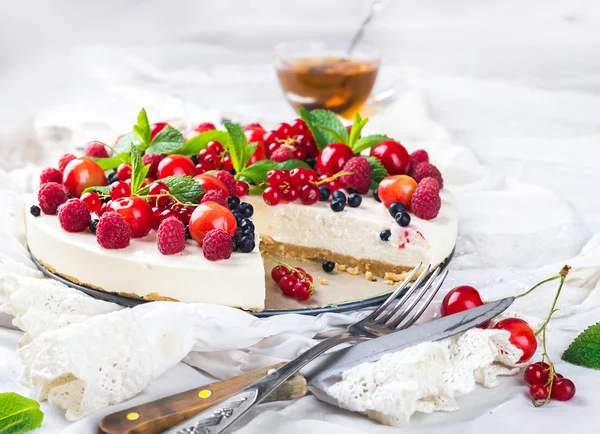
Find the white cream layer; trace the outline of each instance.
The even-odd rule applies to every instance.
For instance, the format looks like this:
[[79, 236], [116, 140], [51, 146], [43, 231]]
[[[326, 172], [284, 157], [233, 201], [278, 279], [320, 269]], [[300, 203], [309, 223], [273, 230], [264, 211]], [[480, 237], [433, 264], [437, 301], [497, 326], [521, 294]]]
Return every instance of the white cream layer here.
[[[244, 200], [252, 204], [255, 210], [254, 219], [258, 230], [263, 236], [267, 236], [278, 242], [314, 248], [326, 249], [336, 253], [351, 256], [356, 258], [373, 260], [400, 266], [414, 266], [420, 263], [436, 265], [444, 261], [450, 254], [455, 246], [457, 235], [458, 219], [453, 197], [446, 191], [441, 192], [442, 203], [441, 210], [436, 218], [428, 221], [420, 219], [411, 214], [411, 224], [406, 227], [399, 227], [383, 204], [377, 202], [369, 195], [364, 196], [360, 207], [352, 208], [347, 205], [342, 212], [334, 212], [330, 209], [329, 202], [319, 202], [309, 207], [298, 202], [269, 206], [258, 196], [246, 197]], [[391, 231], [390, 241], [385, 242], [380, 239], [380, 232], [387, 229]]]
[[252, 253], [233, 253], [229, 260], [209, 261], [204, 258], [201, 248], [194, 241], [188, 241], [184, 251], [175, 255], [162, 255], [158, 250], [154, 231], [142, 239], [132, 239], [128, 248], [117, 250], [108, 250], [101, 247], [94, 236], [88, 231], [80, 233], [67, 233], [60, 227], [57, 216], [46, 216], [34, 217], [27, 211], [27, 233], [29, 249], [37, 259], [54, 268], [58, 273], [75, 278], [80, 282], [98, 287], [111, 292], [129, 293], [141, 296], [156, 294], [185, 302], [199, 302], [238, 307], [245, 309], [260, 310], [264, 309], [265, 287], [263, 263], [257, 246]]

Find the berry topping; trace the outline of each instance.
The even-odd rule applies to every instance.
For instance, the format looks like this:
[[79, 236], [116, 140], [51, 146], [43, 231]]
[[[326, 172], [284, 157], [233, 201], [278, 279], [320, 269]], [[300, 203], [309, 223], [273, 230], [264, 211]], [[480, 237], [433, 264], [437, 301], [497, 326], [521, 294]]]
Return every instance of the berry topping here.
[[214, 176], [218, 179], [227, 187], [228, 191], [228, 196], [230, 195], [234, 195], [236, 191], [236, 181], [233, 175], [226, 171], [222, 170], [217, 172]]
[[254, 213], [254, 209], [252, 205], [248, 203], [242, 202], [239, 206], [239, 211], [244, 217], [248, 218], [252, 217]]
[[103, 248], [110, 249], [121, 249], [126, 247], [130, 244], [131, 232], [130, 227], [122, 216], [115, 212], [106, 212], [99, 221], [96, 229], [97, 241]]
[[421, 163], [412, 170], [411, 176], [418, 182], [421, 182], [424, 178], [431, 177], [435, 179], [438, 183], [441, 190], [443, 187], [443, 179], [441, 174], [437, 167], [430, 163]]
[[388, 210], [391, 216], [395, 218], [395, 216], [399, 213], [404, 213], [406, 212], [406, 208], [402, 203], [398, 202], [395, 202], [390, 205]]
[[221, 229], [213, 229], [208, 232], [204, 238], [202, 246], [204, 256], [207, 260], [214, 261], [225, 259], [229, 259], [233, 251], [233, 245], [232, 240], [228, 233]]
[[292, 290], [292, 295], [300, 300], [306, 300], [310, 298], [313, 293], [313, 289], [311, 288], [311, 284], [305, 280], [298, 280], [295, 284]]
[[362, 202], [362, 196], [361, 196], [357, 193], [351, 193], [348, 198], [348, 205], [351, 207], [355, 208], [360, 206]]
[[107, 177], [107, 185], [110, 185], [115, 182], [119, 181], [118, 176], [115, 169], [115, 171], [111, 172]]
[[341, 143], [334, 143], [324, 147], [317, 157], [316, 163], [317, 171], [321, 174], [337, 173], [342, 170], [345, 164], [355, 156], [351, 148], [345, 144]]
[[51, 215], [56, 213], [59, 206], [67, 201], [67, 197], [65, 192], [60, 184], [52, 182], [41, 185], [38, 193], [38, 203], [43, 213]]
[[168, 155], [159, 162], [157, 170], [157, 177], [160, 179], [175, 175], [180, 175], [195, 176], [195, 166], [191, 159], [182, 155]]
[[166, 206], [170, 201], [170, 196], [169, 198], [170, 190], [168, 186], [162, 182], [155, 182], [150, 185], [148, 192], [148, 196], [157, 196], [151, 198], [152, 202], [155, 206]]
[[206, 174], [195, 175], [194, 179], [204, 188], [205, 192], [212, 190], [220, 190], [227, 198], [230, 194], [228, 188], [220, 179], [215, 176]]
[[243, 181], [237, 181], [236, 186], [236, 190], [235, 195], [239, 197], [243, 197], [244, 196], [248, 193], [249, 189], [249, 187], [247, 183]]
[[380, 239], [383, 241], [389, 241], [389, 240], [391, 236], [391, 231], [389, 230], [382, 230], [379, 235]]
[[381, 198], [380, 200], [378, 192], [378, 187], [373, 190], [373, 197], [375, 201], [380, 202], [381, 202]]
[[292, 202], [296, 200], [300, 195], [300, 194], [299, 190], [295, 187], [291, 185], [288, 185], [282, 188], [283, 200], [288, 202]]
[[199, 124], [194, 130], [199, 133], [200, 133], [216, 129], [215, 125], [209, 122], [206, 122]]
[[154, 226], [154, 217], [152, 209], [148, 203], [144, 199], [135, 197], [122, 197], [111, 202], [110, 209], [120, 214], [131, 228], [131, 236], [134, 238], [138, 238], [146, 236]]
[[293, 295], [293, 289], [298, 280], [295, 276], [289, 275], [284, 275], [286, 276], [282, 276], [278, 283], [281, 290], [285, 295]]
[[175, 217], [170, 217], [163, 220], [160, 224], [156, 234], [156, 238], [158, 249], [163, 255], [170, 255], [178, 253], [184, 250], [186, 241], [185, 230], [184, 224], [180, 220]]
[[236, 210], [237, 210], [240, 205], [240, 199], [236, 196], [235, 195], [231, 195], [228, 199], [228, 205], [231, 211]]
[[311, 205], [317, 202], [319, 198], [320, 193], [319, 188], [315, 185], [304, 185], [301, 189], [299, 195], [301, 202], [306, 205]]
[[248, 236], [243, 236], [238, 243], [238, 247], [241, 252], [244, 253], [248, 253], [252, 252], [255, 248], [255, 240], [252, 238]]
[[414, 192], [417, 187], [417, 182], [409, 176], [405, 175], [397, 175], [384, 178], [380, 183], [378, 189], [378, 195], [385, 207], [389, 207], [393, 202], [401, 202], [406, 208], [410, 207], [411, 199]]
[[281, 190], [277, 188], [269, 186], [263, 192], [262, 197], [265, 203], [270, 206], [275, 206], [279, 204], [283, 199], [283, 194]]
[[203, 203], [196, 207], [191, 216], [189, 226], [191, 237], [200, 245], [207, 233], [213, 229], [221, 229], [228, 233], [229, 236], [233, 236], [236, 233], [237, 225], [236, 219], [229, 209], [215, 202], [208, 201]]
[[116, 172], [118, 180], [123, 181], [125, 181], [131, 178], [132, 171], [131, 164], [127, 163], [122, 163], [117, 167]]
[[428, 163], [429, 161], [429, 156], [426, 150], [417, 150], [410, 154], [410, 158], [411, 166], [412, 168], [416, 168], [417, 165], [424, 162]]
[[158, 168], [160, 161], [161, 163], [162, 157], [157, 154], [148, 153], [143, 155], [142, 160], [143, 165], [150, 165], [148, 172], [148, 176], [155, 179], [158, 177]]
[[79, 197], [86, 188], [94, 186], [102, 186], [106, 185], [106, 177], [103, 169], [95, 162], [86, 158], [77, 158], [68, 163], [63, 172], [63, 176], [62, 183], [66, 191], [73, 197]]
[[390, 175], [399, 175], [408, 174], [410, 167], [410, 157], [407, 151], [399, 142], [392, 140], [386, 140], [381, 142], [372, 148], [371, 147], [370, 155], [378, 158]]
[[30, 213], [35, 217], [36, 217], [40, 216], [41, 212], [41, 211], [40, 207], [36, 205], [32, 205], [30, 208]]
[[435, 178], [430, 177], [426, 177], [421, 180], [418, 185], [421, 186], [426, 186], [432, 188], [433, 188], [439, 192], [440, 188], [439, 184]]
[[395, 215], [395, 220], [401, 227], [405, 227], [409, 225], [411, 220], [410, 215], [407, 213], [399, 213]]
[[439, 191], [437, 190], [428, 183], [424, 184], [419, 184], [414, 193], [411, 199], [411, 210], [414, 215], [424, 220], [430, 220], [436, 218], [441, 208], [441, 199], [439, 195]]
[[323, 185], [319, 187], [319, 201], [327, 201], [329, 198], [331, 193], [329, 188], [326, 186]]
[[553, 386], [551, 392], [551, 398], [558, 401], [566, 401], [570, 400], [575, 396], [576, 390], [575, 384], [569, 379], [565, 378], [559, 378], [553, 382]]
[[276, 265], [271, 271], [271, 276], [274, 281], [279, 284], [280, 281], [282, 277], [290, 274], [290, 270], [282, 265]]
[[530, 359], [535, 353], [537, 349], [537, 340], [534, 332], [527, 322], [521, 319], [515, 318], [507, 318], [497, 323], [493, 328], [501, 330], [506, 330], [510, 332], [509, 340], [511, 344], [520, 349], [523, 353], [518, 363], [524, 362]]
[[548, 396], [548, 388], [544, 385], [539, 384], [535, 384], [530, 386], [529, 390], [530, 396], [531, 396], [533, 400], [540, 401], [545, 400]]
[[91, 233], [95, 235], [97, 231], [97, 226], [99, 222], [99, 219], [92, 219], [88, 225], [88, 227]]
[[58, 219], [61, 227], [68, 232], [83, 232], [87, 227], [91, 220], [90, 212], [85, 204], [79, 199], [74, 198], [69, 200], [59, 208]]
[[77, 158], [75, 155], [71, 154], [65, 154], [60, 157], [60, 158], [58, 162], [58, 170], [62, 172], [64, 172], [64, 170], [70, 161], [71, 161]]
[[110, 185], [110, 197], [114, 200], [125, 197], [131, 197], [131, 189], [129, 184], [123, 181], [118, 181]]
[[[469, 309], [483, 305], [483, 302], [479, 293], [474, 287], [465, 285], [456, 287], [449, 291], [444, 298], [441, 305], [440, 312], [443, 317]], [[490, 322], [487, 322], [478, 326], [480, 328], [487, 328]]]
[[332, 195], [332, 199], [336, 199], [341, 201], [345, 204], [347, 200], [346, 195], [341, 191], [335, 191]]
[[363, 157], [352, 157], [343, 167], [342, 171], [351, 173], [351, 175], [344, 175], [339, 179], [344, 187], [353, 189], [360, 194], [364, 194], [369, 191], [372, 179], [370, 165], [367, 159]]
[[92, 141], [87, 144], [84, 153], [85, 156], [99, 158], [108, 158], [109, 154], [104, 144], [100, 142], [96, 141]]
[[61, 184], [62, 182], [62, 172], [57, 169], [53, 168], [46, 168], [41, 171], [40, 176], [40, 185], [50, 182]]
[[273, 161], [278, 162], [282, 162], [294, 159], [294, 154], [292, 150], [288, 147], [280, 147], [277, 149], [271, 154], [270, 159]]
[[311, 169], [301, 168], [297, 168], [290, 171], [289, 176], [289, 180], [292, 185], [297, 188], [300, 189], [305, 186], [312, 182], [316, 182], [318, 180], [318, 176], [316, 172]]
[[550, 369], [548, 364], [540, 362], [539, 362], [528, 365], [525, 369], [524, 374], [524, 378], [527, 383], [531, 384], [545, 384], [548, 382], [550, 374]]
[[228, 202], [226, 194], [221, 190], [208, 190], [202, 197], [200, 203], [204, 203], [208, 201], [215, 202], [225, 207], [228, 207]]
[[324, 261], [322, 264], [322, 268], [324, 272], [331, 273], [335, 268], [335, 262], [331, 261]]
[[344, 201], [340, 199], [333, 199], [330, 204], [330, 208], [335, 212], [340, 212], [344, 210], [345, 206], [345, 201]]
[[155, 136], [163, 130], [168, 124], [164, 122], [157, 122], [159, 123], [155, 123], [150, 126], [151, 136], [151, 140], [155, 138]]
[[88, 192], [81, 195], [81, 199], [88, 209], [90, 213], [96, 213], [99, 211], [102, 204], [100, 197], [97, 192]]

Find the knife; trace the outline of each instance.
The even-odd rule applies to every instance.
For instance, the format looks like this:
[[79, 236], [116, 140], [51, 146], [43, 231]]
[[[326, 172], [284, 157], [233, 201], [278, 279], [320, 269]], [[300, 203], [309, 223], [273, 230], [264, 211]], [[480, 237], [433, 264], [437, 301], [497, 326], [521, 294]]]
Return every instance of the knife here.
[[[208, 409], [243, 389], [282, 364], [279, 364], [194, 389], [106, 416], [100, 423], [98, 433], [103, 434], [171, 434], [203, 432], [193, 430], [197, 419]], [[339, 376], [346, 370], [364, 363], [377, 361], [383, 354], [399, 351], [422, 342], [442, 340], [487, 322], [507, 309], [514, 300], [513, 296], [455, 314], [424, 323], [327, 354], [308, 365], [302, 372], [310, 384]], [[276, 389], [277, 399], [288, 399], [304, 396], [306, 384], [300, 375], [280, 387], [288, 388], [286, 392]]]

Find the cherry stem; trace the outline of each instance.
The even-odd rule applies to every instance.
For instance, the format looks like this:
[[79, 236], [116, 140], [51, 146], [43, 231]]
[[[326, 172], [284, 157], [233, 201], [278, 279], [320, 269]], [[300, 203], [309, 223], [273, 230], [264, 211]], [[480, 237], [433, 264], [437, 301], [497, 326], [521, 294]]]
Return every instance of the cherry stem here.
[[137, 197], [144, 199], [153, 198], [157, 198], [167, 197], [175, 201], [175, 203], [171, 206], [181, 205], [185, 207], [195, 207], [200, 205], [198, 204], [194, 204], [190, 202], [182, 202], [179, 200], [173, 195], [169, 193], [163, 193], [165, 194], [153, 195], [138, 195]]
[[350, 172], [340, 171], [330, 177], [320, 180], [316, 182], [312, 182], [314, 185], [319, 186], [325, 183], [327, 183], [335, 180], [345, 175], [352, 175], [353, 173], [354, 172]]

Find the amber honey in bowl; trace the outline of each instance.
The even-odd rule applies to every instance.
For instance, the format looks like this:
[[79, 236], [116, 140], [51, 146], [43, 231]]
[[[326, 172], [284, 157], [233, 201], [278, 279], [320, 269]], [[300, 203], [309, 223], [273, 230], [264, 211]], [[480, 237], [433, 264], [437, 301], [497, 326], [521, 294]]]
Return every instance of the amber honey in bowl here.
[[328, 109], [349, 120], [363, 107], [373, 88], [379, 67], [379, 62], [375, 60], [354, 59], [350, 58], [320, 56], [322, 57], [296, 57], [280, 63], [277, 68], [277, 74], [282, 88], [288, 100], [297, 111], [301, 106], [308, 110], [319, 109]]

